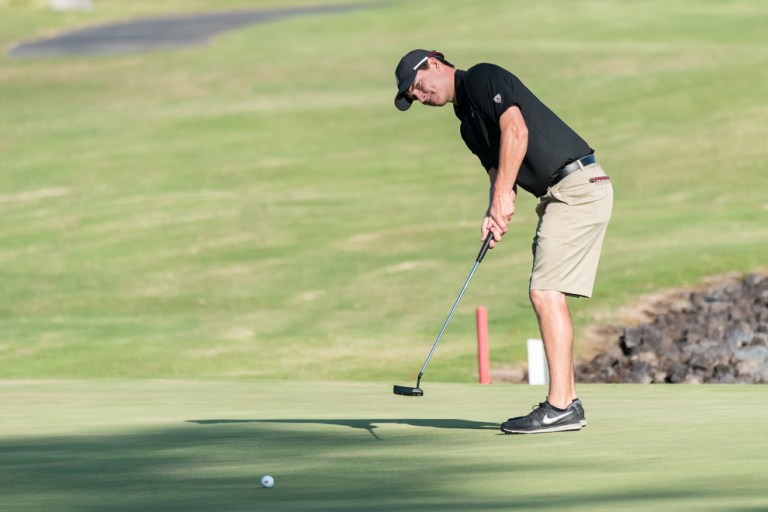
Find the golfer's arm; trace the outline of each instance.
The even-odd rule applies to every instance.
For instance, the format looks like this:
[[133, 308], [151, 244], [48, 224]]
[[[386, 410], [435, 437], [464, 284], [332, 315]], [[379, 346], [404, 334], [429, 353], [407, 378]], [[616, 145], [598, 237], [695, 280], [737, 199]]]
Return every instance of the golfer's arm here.
[[490, 216], [490, 210], [493, 199], [494, 191], [494, 186], [496, 179], [497, 174], [497, 170], [494, 166], [487, 171], [490, 182], [489, 193], [489, 199], [488, 208], [486, 212], [486, 216]]
[[527, 150], [528, 138], [528, 130], [520, 110], [517, 106], [512, 106], [501, 116], [499, 124], [501, 133], [500, 144], [499, 167], [492, 188], [495, 197], [511, 196], [514, 200], [516, 196], [514, 188], [519, 169]]

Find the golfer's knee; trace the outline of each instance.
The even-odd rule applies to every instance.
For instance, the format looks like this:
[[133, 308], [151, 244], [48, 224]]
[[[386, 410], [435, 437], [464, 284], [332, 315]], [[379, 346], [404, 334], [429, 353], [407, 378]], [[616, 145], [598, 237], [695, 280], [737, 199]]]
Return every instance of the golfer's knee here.
[[541, 311], [545, 309], [549, 309], [567, 304], [567, 297], [562, 292], [551, 290], [543, 290], [531, 289], [529, 292], [529, 297], [533, 306], [536, 311]]

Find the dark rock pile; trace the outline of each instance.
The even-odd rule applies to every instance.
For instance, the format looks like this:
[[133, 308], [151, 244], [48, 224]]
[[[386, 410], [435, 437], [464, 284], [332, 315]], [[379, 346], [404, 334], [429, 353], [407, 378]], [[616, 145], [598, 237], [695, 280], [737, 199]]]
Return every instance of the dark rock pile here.
[[653, 320], [636, 326], [624, 328], [615, 346], [607, 352], [598, 355], [588, 362], [577, 366], [576, 377], [579, 382], [606, 383], [768, 383], [768, 276], [752, 274], [735, 282], [720, 285], [706, 291], [682, 292], [675, 298], [657, 306]]

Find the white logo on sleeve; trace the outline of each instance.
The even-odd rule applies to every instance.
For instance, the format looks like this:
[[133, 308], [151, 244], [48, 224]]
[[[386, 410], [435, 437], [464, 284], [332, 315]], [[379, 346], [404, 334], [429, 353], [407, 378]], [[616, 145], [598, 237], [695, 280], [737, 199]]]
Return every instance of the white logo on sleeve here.
[[497, 94], [493, 99], [494, 102], [498, 104], [501, 104], [502, 102], [502, 98], [500, 94]]

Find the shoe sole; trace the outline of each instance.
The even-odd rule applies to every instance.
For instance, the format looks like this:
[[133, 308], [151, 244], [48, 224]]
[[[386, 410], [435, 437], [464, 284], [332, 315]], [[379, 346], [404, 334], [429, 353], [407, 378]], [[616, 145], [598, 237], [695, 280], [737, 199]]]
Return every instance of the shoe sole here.
[[509, 429], [502, 426], [499, 429], [506, 434], [525, 434], [548, 433], [571, 431], [577, 431], [584, 427], [581, 422], [577, 423], [541, 428], [533, 430], [523, 430]]
[[[582, 428], [587, 426], [587, 420], [585, 419], [581, 420], [580, 419], [580, 424]], [[507, 421], [511, 421], [513, 419], [511, 418]]]

